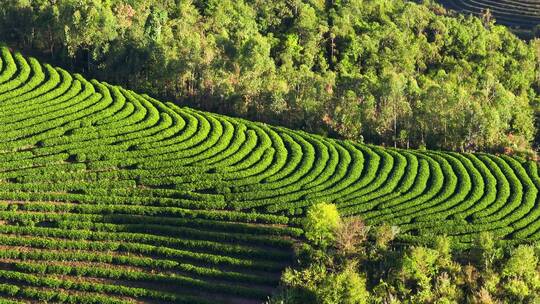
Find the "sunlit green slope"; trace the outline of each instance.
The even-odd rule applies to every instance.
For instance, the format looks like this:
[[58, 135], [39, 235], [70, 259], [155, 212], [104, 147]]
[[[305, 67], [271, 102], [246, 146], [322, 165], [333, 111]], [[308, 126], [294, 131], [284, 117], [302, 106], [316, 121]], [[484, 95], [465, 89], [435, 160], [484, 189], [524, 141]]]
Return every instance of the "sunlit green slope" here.
[[180, 107], [101, 82], [91, 81], [11, 52], [3, 48], [0, 62], [0, 297], [16, 301], [39, 301], [88, 303], [260, 303], [277, 284], [281, 271], [291, 262], [293, 241], [301, 237], [298, 221], [307, 206], [317, 202], [335, 202], [343, 215], [361, 215], [369, 224], [388, 223], [400, 226], [402, 241], [428, 241], [431, 234], [447, 234], [466, 244], [479, 231], [491, 231], [500, 238], [519, 240], [540, 238], [540, 205], [536, 202], [540, 180], [536, 163], [504, 156], [389, 149], [330, 139], [285, 129]]
[[540, 0], [501, 0], [497, 1], [491, 0], [438, 0], [441, 4], [450, 9], [456, 10], [458, 12], [466, 14], [480, 15], [485, 14], [489, 9], [490, 17], [495, 18], [498, 23], [510, 26], [531, 29], [540, 23]]

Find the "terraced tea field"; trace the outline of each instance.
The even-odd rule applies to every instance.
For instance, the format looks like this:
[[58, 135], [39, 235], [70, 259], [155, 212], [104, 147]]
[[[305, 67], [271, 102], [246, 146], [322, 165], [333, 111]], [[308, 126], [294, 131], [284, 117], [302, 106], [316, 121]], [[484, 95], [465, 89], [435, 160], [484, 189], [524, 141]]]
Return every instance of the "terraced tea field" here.
[[261, 303], [277, 284], [281, 272], [292, 260], [292, 243], [302, 235], [298, 223], [306, 207], [317, 202], [334, 202], [344, 215], [360, 215], [371, 224], [387, 222], [401, 226], [402, 241], [424, 241], [427, 233], [446, 234], [466, 244], [479, 231], [490, 231], [499, 237], [511, 240], [540, 239], [540, 206], [537, 201], [540, 180], [537, 163], [504, 156], [392, 149], [336, 140], [176, 106], [108, 84], [84, 78], [8, 51], [2, 48], [0, 64], [0, 298], [7, 303], [27, 302], [102, 303]]
[[479, 15], [489, 9], [492, 15], [498, 23], [509, 26], [527, 29], [533, 28], [540, 23], [540, 0], [453, 0], [440, 0], [439, 2], [448, 8], [459, 12], [468, 14]]

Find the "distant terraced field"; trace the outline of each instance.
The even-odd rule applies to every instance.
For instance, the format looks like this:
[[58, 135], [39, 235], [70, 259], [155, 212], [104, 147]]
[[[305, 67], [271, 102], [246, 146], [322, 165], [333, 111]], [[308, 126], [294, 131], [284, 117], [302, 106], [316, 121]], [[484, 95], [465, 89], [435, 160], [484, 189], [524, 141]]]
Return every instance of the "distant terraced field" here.
[[11, 52], [2, 48], [0, 64], [0, 303], [41, 303], [45, 301], [65, 303], [261, 303], [277, 284], [281, 272], [292, 260], [292, 243], [301, 237], [298, 221], [307, 207], [317, 202], [335, 202], [343, 215], [361, 215], [370, 224], [389, 223], [401, 226], [400, 240], [410, 242], [423, 242], [432, 234], [446, 234], [465, 244], [480, 231], [490, 231], [500, 238], [516, 241], [540, 239], [540, 205], [537, 200], [540, 181], [537, 163], [506, 156], [392, 149], [336, 140], [177, 106], [101, 82], [84, 78]]
[[508, 26], [529, 29], [533, 28], [540, 23], [540, 0], [439, 0], [439, 2], [449, 9], [452, 9], [458, 12], [479, 15], [489, 9], [496, 22]]

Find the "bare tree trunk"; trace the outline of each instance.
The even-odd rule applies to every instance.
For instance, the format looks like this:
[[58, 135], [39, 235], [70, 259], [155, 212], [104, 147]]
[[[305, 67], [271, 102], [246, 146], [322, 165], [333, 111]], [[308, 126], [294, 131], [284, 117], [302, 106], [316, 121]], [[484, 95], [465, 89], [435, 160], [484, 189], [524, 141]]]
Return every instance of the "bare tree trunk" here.
[[395, 101], [394, 102], [394, 120], [393, 124], [394, 130], [394, 148], [397, 148], [397, 115], [397, 111]]

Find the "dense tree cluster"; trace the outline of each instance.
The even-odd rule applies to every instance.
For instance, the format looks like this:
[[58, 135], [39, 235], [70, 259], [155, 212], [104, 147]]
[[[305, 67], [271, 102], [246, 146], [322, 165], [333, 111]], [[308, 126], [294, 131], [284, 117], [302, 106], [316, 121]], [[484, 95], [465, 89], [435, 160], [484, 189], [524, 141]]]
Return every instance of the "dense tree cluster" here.
[[0, 8], [0, 38], [11, 46], [78, 71], [156, 95], [205, 109], [332, 135], [388, 145], [467, 150], [528, 147], [534, 136], [534, 119], [536, 56], [534, 42], [529, 44], [520, 40], [503, 27], [471, 17], [451, 16], [440, 6], [430, 3], [419, 4], [402, 0], [272, 0], [90, 0], [84, 1], [6, 0]]
[[384, 225], [377, 227], [366, 226], [359, 218], [340, 218], [334, 205], [324, 203], [311, 206], [303, 225], [307, 242], [299, 250], [299, 264], [294, 268], [287, 269], [283, 275], [281, 288], [267, 304], [318, 303], [322, 304], [413, 303], [465, 303], [484, 304], [507, 303], [538, 303], [540, 299], [540, 244], [513, 244], [496, 241], [489, 232], [480, 233], [469, 247], [457, 250], [451, 238], [442, 236], [434, 237], [430, 246], [401, 245], [395, 238], [399, 230], [395, 226]]

